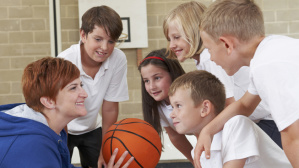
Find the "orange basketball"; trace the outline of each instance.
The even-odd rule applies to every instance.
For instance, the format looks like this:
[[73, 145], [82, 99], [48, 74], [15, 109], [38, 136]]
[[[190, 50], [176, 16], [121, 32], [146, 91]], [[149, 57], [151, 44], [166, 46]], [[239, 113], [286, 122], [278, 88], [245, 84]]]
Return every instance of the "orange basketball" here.
[[108, 163], [113, 152], [115, 148], [119, 148], [115, 161], [115, 164], [119, 158], [120, 158], [124, 151], [128, 151], [130, 153], [126, 157], [121, 166], [122, 167], [132, 155], [134, 157], [134, 161], [130, 164], [129, 168], [154, 168], [157, 164], [160, 158], [161, 154], [162, 147], [161, 140], [156, 130], [150, 124], [143, 120], [135, 118], [128, 118], [119, 121], [115, 123], [110, 127], [105, 135], [104, 134], [102, 149], [104, 159], [106, 163]]

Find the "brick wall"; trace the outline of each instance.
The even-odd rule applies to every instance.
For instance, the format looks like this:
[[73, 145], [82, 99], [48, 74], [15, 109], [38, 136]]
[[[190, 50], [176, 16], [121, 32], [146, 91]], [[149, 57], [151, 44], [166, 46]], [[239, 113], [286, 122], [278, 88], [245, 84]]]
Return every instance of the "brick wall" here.
[[50, 55], [49, 24], [49, 9], [47, 0], [13, 0], [9, 1], [5, 0], [0, 0], [0, 104], [20, 102], [25, 102], [20, 87], [20, 81], [24, 67], [29, 63], [37, 59]]
[[[24, 67], [32, 61], [50, 55], [49, 9], [49, 0], [0, 0], [0, 104], [24, 102], [20, 85], [20, 81]], [[257, 4], [262, 8], [264, 14], [266, 31], [267, 34], [281, 34], [290, 36], [295, 38], [299, 38], [299, 0], [256, 0]], [[141, 51], [143, 57], [152, 50], [166, 47], [167, 42], [163, 34], [162, 24], [165, 16], [169, 11], [178, 5], [190, 0], [147, 0], [147, 10], [149, 46]], [[137, 69], [137, 49], [123, 49], [128, 58], [128, 81], [130, 100], [125, 102], [120, 103], [120, 113], [119, 118], [135, 117], [142, 118], [141, 99], [141, 81], [139, 72]], [[60, 0], [62, 46], [62, 50], [79, 41], [79, 33], [78, 0]], [[182, 65], [187, 72], [196, 69], [192, 60], [188, 60]], [[199, 0], [208, 6], [213, 0]]]

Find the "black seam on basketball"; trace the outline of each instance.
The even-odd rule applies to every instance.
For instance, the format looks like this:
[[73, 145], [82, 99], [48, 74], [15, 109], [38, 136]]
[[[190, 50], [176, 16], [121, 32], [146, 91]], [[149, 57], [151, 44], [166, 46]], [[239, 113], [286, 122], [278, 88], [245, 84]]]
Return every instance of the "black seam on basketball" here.
[[[119, 140], [119, 141], [128, 152], [131, 156], [133, 156], [136, 163], [142, 168], [144, 167], [136, 160], [136, 159], [130, 151], [122, 141], [117, 137], [112, 137], [114, 138], [118, 140]], [[112, 138], [111, 136], [110, 138]]]
[[[124, 123], [120, 124], [122, 123], [114, 124], [112, 125], [123, 125], [135, 123], [140, 123], [153, 127], [151, 124], [143, 122], [127, 122], [129, 123]], [[124, 120], [125, 120], [125, 119], [124, 118]], [[123, 120], [122, 119], [122, 121], [123, 121]]]
[[[110, 151], [110, 155], [112, 155], [113, 151], [112, 152], [112, 147], [113, 141], [112, 143], [115, 131], [118, 126], [119, 125], [117, 125], [114, 130], [111, 136], [112, 138], [111, 137]], [[126, 119], [124, 119], [119, 122], [120, 123]], [[109, 130], [109, 132], [110, 132], [110, 131]], [[107, 133], [108, 133], [108, 132], [107, 131]]]
[[113, 135], [115, 132], [116, 131], [120, 131], [130, 133], [135, 135], [145, 140], [151, 144], [155, 149], [156, 147], [156, 149], [160, 156], [160, 152], [158, 148], [150, 141], [144, 137], [140, 135], [130, 131], [119, 129], [114, 128], [116, 129], [108, 131], [107, 132], [107, 133], [113, 131]]

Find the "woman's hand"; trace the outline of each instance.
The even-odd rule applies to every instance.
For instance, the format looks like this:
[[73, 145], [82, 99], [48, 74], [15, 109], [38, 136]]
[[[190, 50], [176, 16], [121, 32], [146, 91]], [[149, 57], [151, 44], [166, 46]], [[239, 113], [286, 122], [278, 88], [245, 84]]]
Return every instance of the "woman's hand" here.
[[[118, 148], [116, 148], [113, 153], [109, 161], [107, 168], [119, 168], [124, 160], [128, 154], [128, 151], [125, 151], [116, 163], [114, 166], [114, 163], [115, 159], [118, 152]], [[134, 157], [131, 157], [124, 165], [122, 168], [127, 168], [134, 159]]]

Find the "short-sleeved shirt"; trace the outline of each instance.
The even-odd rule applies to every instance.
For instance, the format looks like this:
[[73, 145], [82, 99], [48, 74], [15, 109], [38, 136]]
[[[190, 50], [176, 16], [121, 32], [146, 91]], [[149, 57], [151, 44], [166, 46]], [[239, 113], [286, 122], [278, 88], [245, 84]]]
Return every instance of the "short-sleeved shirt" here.
[[[243, 66], [233, 75], [234, 81], [234, 97], [236, 101], [240, 99], [245, 93], [248, 89], [248, 87], [250, 83], [249, 74], [250, 68], [247, 66]], [[261, 119], [266, 120], [273, 120], [272, 116], [271, 115], [270, 110], [266, 103], [262, 100], [251, 115], [248, 117], [255, 122], [259, 122]]]
[[202, 53], [200, 55], [200, 61], [198, 64], [196, 60], [196, 66], [198, 70], [204, 70], [209, 72], [216, 76], [224, 85], [226, 93], [226, 98], [229, 98], [234, 97], [234, 92], [233, 77], [228, 76], [223, 68], [215, 63], [216, 62], [211, 61], [210, 56], [210, 55], [207, 49], [204, 49]]
[[[239, 115], [232, 118], [225, 123], [223, 130], [218, 133], [214, 135], [213, 140], [211, 146], [211, 155], [210, 159], [205, 159], [205, 153], [203, 152], [201, 156], [200, 160], [202, 167], [207, 168], [222, 168], [223, 164], [229, 161], [247, 158], [245, 164], [244, 168], [290, 168], [292, 167], [285, 154], [283, 150], [273, 142], [267, 134], [263, 131], [253, 122], [249, 118]], [[192, 151], [192, 156], [194, 156], [194, 151]]]
[[70, 134], [77, 135], [83, 134], [91, 131], [98, 128], [102, 125], [102, 119], [100, 115], [99, 116], [100, 109], [104, 100], [112, 102], [118, 102], [125, 101], [129, 99], [128, 93], [127, 78], [127, 60], [125, 54], [120, 50], [115, 47], [112, 53], [102, 64], [94, 79], [85, 73], [82, 67], [80, 47], [81, 42], [80, 40], [79, 44], [73, 45], [58, 55], [60, 57], [70, 61], [77, 66], [80, 71], [80, 78], [83, 84], [83, 89], [87, 92], [88, 96], [85, 100], [85, 106], [87, 110], [87, 115], [82, 117], [77, 118], [71, 121], [68, 125], [68, 130]]
[[174, 130], [176, 130], [173, 124], [173, 122], [170, 116], [171, 113], [173, 109], [171, 105], [166, 105], [164, 101], [161, 101], [160, 105], [158, 107], [159, 114], [160, 118], [160, 122], [162, 127], [170, 127]]
[[295, 39], [285, 36], [273, 35], [264, 38], [258, 47], [253, 58], [250, 63], [250, 84], [248, 90], [248, 92], [254, 95], [259, 95], [262, 100], [266, 102], [271, 112], [273, 118], [280, 132], [299, 119], [299, 97], [298, 99], [299, 91], [299, 39]]

